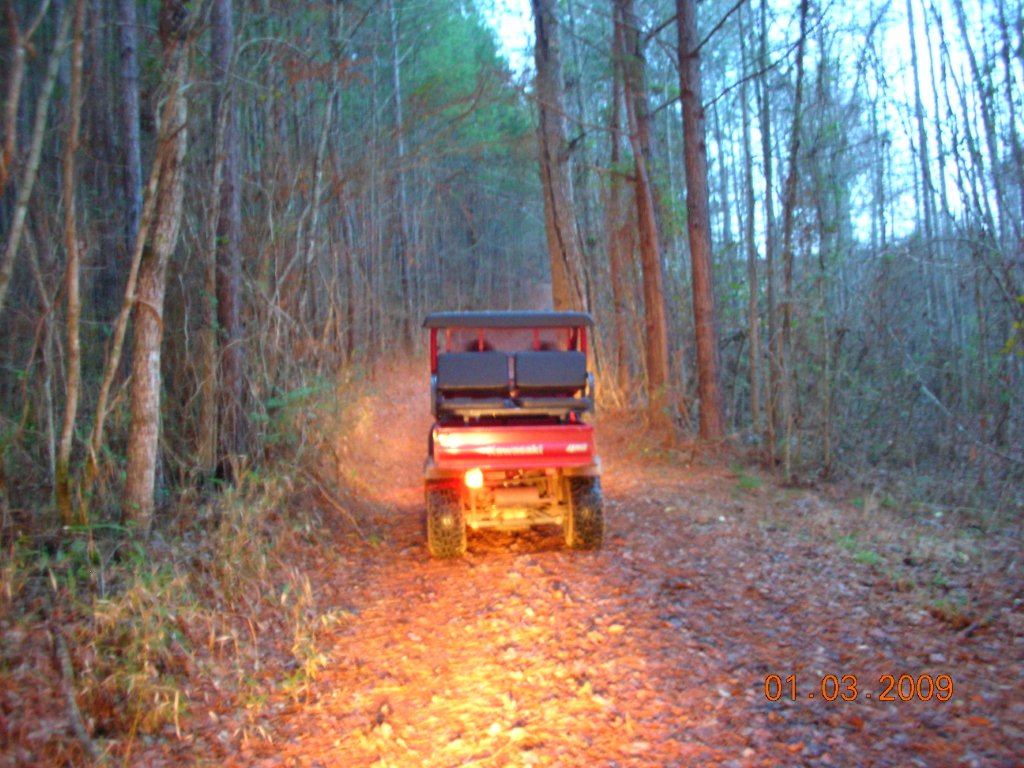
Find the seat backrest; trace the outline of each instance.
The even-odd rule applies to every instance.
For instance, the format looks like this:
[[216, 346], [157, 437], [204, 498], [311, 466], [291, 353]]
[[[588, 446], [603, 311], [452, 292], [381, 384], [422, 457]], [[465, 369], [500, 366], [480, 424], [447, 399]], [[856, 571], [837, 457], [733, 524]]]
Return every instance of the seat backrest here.
[[437, 390], [443, 394], [492, 396], [507, 394], [509, 387], [509, 373], [508, 354], [499, 351], [442, 352], [437, 355]]
[[584, 353], [577, 351], [525, 351], [515, 353], [515, 386], [522, 393], [540, 393], [569, 396], [586, 387], [587, 378], [586, 357]]

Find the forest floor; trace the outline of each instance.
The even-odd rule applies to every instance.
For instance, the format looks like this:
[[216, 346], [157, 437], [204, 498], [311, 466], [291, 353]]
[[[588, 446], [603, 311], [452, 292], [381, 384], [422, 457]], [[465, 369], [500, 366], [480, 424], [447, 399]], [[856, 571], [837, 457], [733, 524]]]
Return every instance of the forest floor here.
[[[1024, 581], [1021, 577], [1021, 520], [904, 509], [890, 500], [835, 487], [783, 488], [733, 459], [649, 447], [631, 419], [603, 413], [598, 424], [606, 508], [606, 546], [597, 552], [565, 551], [559, 530], [470, 534], [468, 555], [452, 563], [430, 560], [424, 539], [421, 469], [429, 420], [422, 375], [398, 372], [352, 409], [336, 443], [337, 486], [300, 497], [320, 505], [322, 525], [286, 553], [287, 569], [302, 574], [303, 604], [315, 628], [301, 637], [271, 613], [287, 611], [287, 594], [264, 602], [246, 621], [259, 656], [245, 685], [193, 672], [186, 688], [191, 703], [160, 736], [96, 742], [120, 762], [139, 765], [372, 766], [734, 766], [814, 765], [867, 766], [1019, 766], [1024, 749]], [[24, 740], [0, 764], [15, 764], [32, 754]], [[63, 707], [54, 703], [50, 719], [61, 722]]]

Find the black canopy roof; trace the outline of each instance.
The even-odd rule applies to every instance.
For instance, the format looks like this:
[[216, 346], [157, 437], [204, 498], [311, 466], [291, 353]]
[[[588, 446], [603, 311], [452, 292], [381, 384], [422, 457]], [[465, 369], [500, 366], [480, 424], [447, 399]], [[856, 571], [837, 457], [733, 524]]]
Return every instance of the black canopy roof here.
[[438, 312], [427, 315], [423, 324], [423, 328], [543, 328], [593, 326], [593, 318], [587, 312], [569, 311], [484, 311]]

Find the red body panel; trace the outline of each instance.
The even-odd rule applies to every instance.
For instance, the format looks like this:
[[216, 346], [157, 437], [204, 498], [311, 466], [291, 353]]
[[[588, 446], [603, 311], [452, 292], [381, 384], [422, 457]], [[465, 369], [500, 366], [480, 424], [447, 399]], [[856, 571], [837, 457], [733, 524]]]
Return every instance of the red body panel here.
[[536, 469], [582, 467], [595, 463], [594, 429], [590, 424], [562, 425], [434, 427], [434, 461], [437, 468], [443, 470], [464, 470], [476, 467], [483, 469]]

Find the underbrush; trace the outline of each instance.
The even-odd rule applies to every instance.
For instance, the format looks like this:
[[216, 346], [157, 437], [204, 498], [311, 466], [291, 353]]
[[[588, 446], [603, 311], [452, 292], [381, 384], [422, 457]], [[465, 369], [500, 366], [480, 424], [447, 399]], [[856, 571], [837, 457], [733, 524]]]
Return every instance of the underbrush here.
[[214, 728], [222, 717], [235, 717], [231, 737], [255, 725], [263, 701], [277, 689], [301, 699], [325, 662], [319, 639], [324, 631], [347, 617], [342, 612], [320, 610], [306, 570], [330, 555], [331, 544], [355, 522], [336, 519], [339, 510], [321, 504], [335, 478], [317, 465], [333, 466], [331, 443], [341, 413], [358, 399], [362, 387], [350, 380], [335, 388], [318, 381], [271, 404], [268, 428], [275, 435], [274, 456], [262, 466], [244, 469], [235, 485], [210, 494], [185, 489], [148, 538], [115, 524], [107, 523], [7, 537], [0, 566], [0, 764], [74, 764], [114, 756], [129, 763], [137, 750], [160, 743], [186, 745], [198, 736], [192, 729], [200, 723]]
[[858, 492], [852, 482], [810, 490], [754, 483], [752, 470], [734, 467], [737, 478], [734, 495], [761, 516], [757, 524], [767, 533], [796, 536], [807, 545], [828, 554], [829, 567], [853, 582], [871, 585], [877, 595], [893, 594], [899, 609], [919, 616], [930, 615], [964, 637], [992, 626], [1019, 609], [1020, 595], [1015, 583], [1022, 531], [1020, 514], [1012, 506], [983, 510], [948, 507], [916, 500], [898, 483]]

